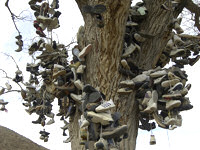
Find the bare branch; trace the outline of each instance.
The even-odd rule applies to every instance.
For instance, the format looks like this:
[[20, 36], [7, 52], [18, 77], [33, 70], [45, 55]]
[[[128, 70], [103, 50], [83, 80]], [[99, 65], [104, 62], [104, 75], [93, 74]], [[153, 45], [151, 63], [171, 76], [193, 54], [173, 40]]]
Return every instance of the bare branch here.
[[6, 94], [12, 92], [21, 92], [21, 90], [10, 90], [3, 93]]
[[18, 70], [20, 70], [18, 65], [17, 64], [15, 60], [11, 55], [4, 53], [2, 53], [8, 57], [12, 57], [11, 58], [14, 62]]
[[193, 26], [196, 26], [200, 32], [199, 15], [200, 17], [200, 7], [197, 6], [199, 5], [197, 5], [191, 0], [187, 0], [186, 7], [185, 5], [186, 9], [187, 9], [192, 13], [196, 14], [195, 15], [194, 19], [195, 17], [195, 25]]
[[20, 31], [19, 31], [15, 22], [15, 19], [16, 15], [14, 15], [8, 5], [9, 1], [10, 0], [7, 0], [5, 4], [5, 5], [8, 9], [11, 15], [11, 17], [15, 27], [19, 34], [20, 36]]
[[180, 37], [192, 39], [200, 39], [200, 36], [189, 35], [185, 34], [179, 34]]
[[[3, 77], [9, 79], [13, 81], [13, 78], [12, 78], [8, 76], [6, 71], [0, 68], [1, 71], [5, 73], [5, 75], [7, 76]], [[23, 89], [19, 83], [15, 82], [21, 89]], [[22, 84], [24, 84], [23, 81]]]
[[12, 80], [12, 78], [8, 76], [6, 71], [2, 69], [0, 69], [1, 71], [5, 73], [6, 76], [4, 77]]

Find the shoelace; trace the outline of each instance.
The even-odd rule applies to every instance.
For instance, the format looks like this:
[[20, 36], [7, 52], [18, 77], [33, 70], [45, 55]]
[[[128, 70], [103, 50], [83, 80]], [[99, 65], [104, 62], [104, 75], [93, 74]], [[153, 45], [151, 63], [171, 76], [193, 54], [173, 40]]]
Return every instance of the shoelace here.
[[110, 106], [112, 104], [110, 103], [105, 103], [100, 106], [104, 107], [105, 107], [105, 108]]

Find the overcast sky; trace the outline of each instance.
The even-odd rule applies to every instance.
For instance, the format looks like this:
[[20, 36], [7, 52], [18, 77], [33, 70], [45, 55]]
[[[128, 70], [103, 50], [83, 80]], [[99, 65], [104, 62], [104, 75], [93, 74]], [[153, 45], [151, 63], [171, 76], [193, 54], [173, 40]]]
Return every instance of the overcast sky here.
[[[199, 122], [200, 124], [198, 113], [200, 113], [200, 102], [198, 93], [199, 91], [199, 85], [200, 81], [199, 76], [200, 73], [199, 68], [200, 64], [199, 62], [192, 67], [186, 67], [187, 74], [189, 75], [188, 79], [189, 79], [188, 83], [192, 83], [192, 87], [188, 95], [194, 107], [192, 110], [180, 113], [183, 118], [183, 122], [182, 126], [172, 131], [159, 128], [152, 130], [156, 138], [157, 144], [153, 146], [149, 146], [150, 132], [139, 130], [137, 142], [137, 150], [180, 150], [187, 150], [192, 148], [194, 150], [198, 150], [199, 144], [199, 137], [200, 133]], [[49, 126], [45, 126], [46, 131], [51, 132], [49, 142], [45, 143], [39, 139], [39, 131], [44, 129], [41, 125], [35, 125], [30, 122], [37, 119], [37, 115], [28, 115], [24, 110], [25, 108], [22, 104], [22, 100], [19, 94], [14, 93], [3, 96], [0, 96], [0, 99], [3, 98], [10, 103], [7, 106], [8, 112], [0, 112], [0, 124], [9, 128], [23, 135], [37, 143], [43, 146], [52, 150], [63, 150], [70, 149], [70, 144], [64, 144], [63, 142], [67, 137], [62, 137], [62, 131], [60, 128], [65, 124], [58, 119], [60, 118], [56, 118], [56, 123]], [[0, 52], [5, 52], [11, 54], [15, 58], [19, 65], [21, 69], [25, 71], [27, 59], [30, 63], [32, 59], [25, 57], [28, 56], [27, 49], [20, 53], [13, 52], [17, 47], [15, 44], [15, 37], [17, 33], [12, 22], [10, 15], [6, 7], [4, 7], [5, 0], [1, 0], [0, 3], [1, 20], [0, 37]], [[60, 21], [60, 28], [54, 30], [58, 37], [60, 43], [66, 44], [66, 45], [70, 43], [73, 37], [75, 37], [77, 31], [80, 25], [84, 24], [81, 16], [74, 0], [68, 1], [64, 0], [60, 2], [60, 6], [59, 10], [62, 14], [59, 19]], [[32, 20], [28, 22], [19, 21], [18, 24], [19, 30], [24, 34], [26, 38], [24, 39], [25, 43], [32, 43], [32, 37], [36, 36], [34, 26], [33, 28], [32, 23], [34, 18], [29, 17], [25, 19]], [[14, 76], [15, 69], [15, 65], [12, 60], [0, 54], [0, 68], [4, 69], [8, 72], [10, 76]], [[23, 0], [10, 0], [10, 7], [13, 12], [17, 15], [23, 10], [28, 9], [28, 4]], [[3, 73], [0, 73], [0, 85], [4, 85], [7, 80], [1, 78]], [[56, 101], [53, 110], [54, 114], [58, 112], [58, 107], [56, 107], [57, 102]], [[29, 14], [34, 13], [31, 11], [27, 11], [23, 14]], [[31, 37], [30, 39], [29, 34]]]

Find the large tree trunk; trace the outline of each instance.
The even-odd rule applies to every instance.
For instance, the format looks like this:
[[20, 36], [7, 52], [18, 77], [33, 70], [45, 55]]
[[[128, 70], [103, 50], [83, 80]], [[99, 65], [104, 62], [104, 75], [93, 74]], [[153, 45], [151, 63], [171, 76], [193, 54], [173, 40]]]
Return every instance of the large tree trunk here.
[[[86, 84], [90, 84], [95, 87], [99, 87], [99, 90], [106, 95], [106, 100], [113, 99], [116, 105], [116, 111], [119, 111], [122, 115], [121, 124], [127, 124], [129, 136], [128, 139], [122, 141], [120, 145], [120, 150], [134, 150], [136, 146], [136, 140], [138, 129], [138, 114], [139, 114], [137, 101], [135, 99], [135, 92], [125, 96], [120, 96], [117, 92], [119, 81], [127, 79], [119, 73], [119, 69], [123, 45], [123, 41], [125, 30], [125, 28], [131, 2], [130, 0], [108, 0], [110, 1], [102, 0], [76, 0], [85, 22], [83, 40], [78, 44], [82, 48], [88, 44], [92, 44], [92, 50], [86, 57], [86, 65], [87, 67], [82, 81]], [[154, 67], [170, 36], [170, 28], [168, 27], [173, 18], [172, 16], [172, 12], [161, 9], [161, 5], [165, 0], [145, 0], [148, 11], [148, 17], [141, 23], [139, 32], [149, 35], [150, 38], [140, 45], [142, 53], [138, 56], [139, 60], [136, 64], [142, 69], [150, 69]], [[106, 6], [107, 10], [103, 13], [104, 23], [104, 27], [100, 28], [98, 27], [94, 16], [83, 12], [82, 8], [86, 5], [93, 6], [97, 4], [102, 4]], [[73, 137], [71, 143], [72, 150], [80, 150], [84, 148], [79, 145], [79, 131], [78, 120], [81, 115], [77, 112], [69, 129], [70, 133]]]

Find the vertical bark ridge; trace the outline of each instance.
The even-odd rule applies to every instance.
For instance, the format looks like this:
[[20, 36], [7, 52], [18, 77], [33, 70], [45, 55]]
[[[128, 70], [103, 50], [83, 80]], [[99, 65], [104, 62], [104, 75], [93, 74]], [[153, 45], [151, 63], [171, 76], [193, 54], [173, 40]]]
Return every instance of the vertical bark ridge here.
[[143, 58], [144, 59], [140, 59], [138, 63], [141, 68], [146, 69], [154, 68], [166, 44], [170, 37], [170, 35], [169, 26], [172, 21], [173, 17], [173, 12], [171, 11], [165, 10], [161, 8], [161, 5], [165, 2], [162, 0], [155, 0], [151, 1], [147, 0], [145, 1], [145, 5], [148, 11], [148, 14], [146, 19], [141, 23], [140, 28], [140, 32], [141, 32], [152, 37], [148, 38], [141, 46], [142, 52], [139, 58]]

